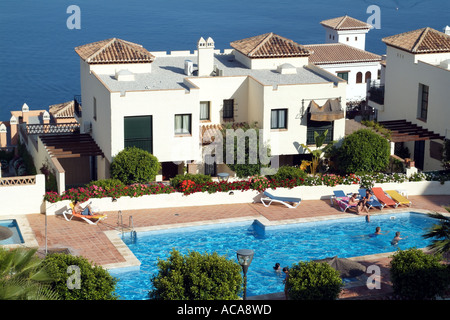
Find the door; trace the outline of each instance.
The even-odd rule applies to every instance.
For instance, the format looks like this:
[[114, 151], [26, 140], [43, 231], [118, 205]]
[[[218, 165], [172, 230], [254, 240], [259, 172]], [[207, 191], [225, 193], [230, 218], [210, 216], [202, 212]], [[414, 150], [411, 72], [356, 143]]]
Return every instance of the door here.
[[424, 166], [424, 162], [425, 146], [425, 141], [423, 140], [421, 141], [415, 141], [414, 150], [414, 157], [415, 165], [418, 169], [423, 170]]

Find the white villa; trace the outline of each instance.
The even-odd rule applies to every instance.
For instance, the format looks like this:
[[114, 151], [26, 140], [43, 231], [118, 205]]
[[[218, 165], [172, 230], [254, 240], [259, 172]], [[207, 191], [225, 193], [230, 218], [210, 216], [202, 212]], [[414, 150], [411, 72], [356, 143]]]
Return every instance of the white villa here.
[[264, 141], [270, 145], [272, 156], [278, 156], [279, 164], [291, 164], [299, 153], [299, 146], [303, 143], [313, 144], [313, 131], [329, 129], [329, 140], [338, 140], [345, 135], [346, 81], [309, 62], [310, 50], [284, 37], [270, 33], [231, 42], [231, 49], [222, 52], [216, 50], [212, 38], [200, 39], [195, 52], [150, 52], [137, 44], [114, 38], [88, 44], [75, 48], [80, 57], [82, 111], [77, 108], [77, 118], [81, 126], [81, 132], [90, 133], [105, 155], [97, 158], [98, 179], [108, 177], [110, 164], [116, 154], [127, 146], [138, 146], [153, 153], [162, 164], [162, 177], [166, 179], [182, 171], [185, 164], [191, 172], [216, 173], [216, 168], [204, 168], [203, 150], [205, 129], [214, 129], [225, 123], [256, 123], [263, 133]]
[[326, 43], [306, 45], [304, 46], [312, 52], [309, 59], [310, 62], [346, 80], [348, 84], [346, 93], [348, 102], [360, 102], [366, 100], [367, 88], [367, 82], [373, 79], [378, 79], [381, 67], [382, 56], [366, 51], [365, 50], [365, 36], [372, 27], [371, 25], [348, 16], [343, 16], [336, 18], [322, 21], [321, 24], [326, 30]]
[[395, 144], [396, 150], [401, 147], [407, 147], [416, 167], [425, 171], [442, 169], [441, 162], [441, 152], [444, 139], [450, 139], [450, 33], [447, 26], [447, 34], [430, 28], [424, 28], [384, 38], [383, 42], [387, 45], [387, 53], [386, 62], [383, 68], [380, 83], [373, 84], [369, 92], [369, 105], [378, 110], [378, 121], [392, 131], [392, 140]]
[[308, 156], [300, 144], [314, 145], [314, 131], [321, 132], [329, 130], [326, 142], [343, 138], [345, 134], [345, 114], [347, 101], [359, 101], [366, 97], [366, 81], [376, 78], [382, 58], [365, 50], [365, 35], [372, 26], [347, 16], [321, 21], [326, 31], [327, 44], [302, 45], [274, 33], [268, 33], [230, 42], [231, 49], [217, 50], [212, 38], [199, 39], [194, 50], [166, 52], [150, 51], [138, 44], [115, 38], [82, 45], [74, 49], [80, 58], [80, 72], [81, 94], [72, 101], [52, 106], [47, 110], [30, 111], [26, 105], [19, 111], [14, 111], [10, 120], [0, 123], [0, 147], [15, 146], [19, 138], [32, 155], [38, 169], [44, 164], [50, 165], [57, 178], [59, 192], [65, 191], [65, 185], [79, 185], [98, 179], [108, 178], [110, 165], [115, 155], [128, 146], [137, 146], [154, 154], [162, 164], [162, 171], [156, 179], [165, 180], [185, 171], [215, 175], [220, 172], [230, 172], [228, 167], [221, 163], [208, 164], [214, 155], [209, 148], [212, 138], [224, 124], [232, 124], [234, 128], [255, 123], [263, 134], [264, 144], [270, 146], [273, 165], [296, 164]]

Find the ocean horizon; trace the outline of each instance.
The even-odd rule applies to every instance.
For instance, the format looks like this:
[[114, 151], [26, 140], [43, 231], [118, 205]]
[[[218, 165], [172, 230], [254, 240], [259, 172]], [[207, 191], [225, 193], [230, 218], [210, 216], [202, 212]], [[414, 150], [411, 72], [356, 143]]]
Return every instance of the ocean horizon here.
[[[27, 103], [31, 110], [46, 109], [51, 105], [68, 101], [80, 93], [79, 66], [79, 57], [73, 49], [77, 46], [114, 37], [141, 44], [149, 51], [159, 51], [196, 50], [196, 43], [200, 37], [213, 37], [216, 49], [222, 50], [230, 48], [230, 42], [269, 32], [273, 32], [301, 44], [325, 43], [325, 30], [319, 23], [324, 20], [346, 15], [373, 24], [373, 11], [368, 10], [371, 5], [379, 8], [378, 28], [370, 30], [366, 38], [366, 50], [381, 55], [385, 53], [386, 48], [381, 39], [388, 36], [425, 27], [430, 27], [440, 31], [450, 23], [450, 3], [446, 0], [317, 0], [313, 2], [285, 0], [275, 1], [264, 0], [254, 1], [222, 1], [194, 0], [189, 2], [178, 0], [133, 0], [129, 1], [109, 0], [88, 1], [46, 0], [39, 1], [27, 0], [1, 0], [0, 5], [0, 65], [2, 72], [0, 83], [2, 98], [0, 102], [0, 121], [9, 121], [11, 110], [20, 110], [23, 104]], [[79, 29], [70, 29], [67, 24], [75, 12], [68, 10], [72, 4], [80, 9]]]

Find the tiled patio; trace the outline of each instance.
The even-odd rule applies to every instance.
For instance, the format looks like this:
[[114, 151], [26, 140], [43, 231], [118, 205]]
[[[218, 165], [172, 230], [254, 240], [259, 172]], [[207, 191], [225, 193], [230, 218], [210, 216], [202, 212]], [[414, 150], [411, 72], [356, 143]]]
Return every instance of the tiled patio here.
[[[155, 226], [173, 226], [177, 224], [205, 223], [211, 221], [230, 221], [247, 217], [251, 219], [257, 218], [272, 223], [280, 223], [294, 221], [305, 218], [309, 219], [348, 215], [343, 213], [331, 205], [329, 200], [310, 200], [302, 202], [300, 206], [295, 209], [290, 209], [278, 204], [273, 204], [268, 208], [264, 207], [261, 203], [173, 208], [123, 211], [123, 222], [128, 226], [129, 216], [133, 216], [133, 224], [136, 229]], [[124, 263], [125, 259], [109, 239], [105, 231], [113, 231], [118, 229], [118, 212], [108, 212], [108, 218], [94, 226], [75, 218], [69, 222], [60, 215], [47, 217], [47, 249], [69, 248], [72, 254], [81, 255], [98, 265], [109, 266], [116, 264]], [[370, 296], [373, 298], [390, 292], [388, 270], [389, 258], [373, 256], [365, 264], [376, 264], [380, 266], [382, 271], [382, 290], [370, 290], [365, 286], [349, 288], [344, 290], [341, 298], [358, 298]], [[446, 212], [443, 206], [450, 206], [450, 196], [409, 196], [413, 204], [412, 209]], [[45, 215], [39, 214], [30, 214], [27, 218], [42, 252], [45, 247]], [[380, 210], [372, 208], [371, 213], [376, 214]], [[405, 207], [392, 210], [394, 211], [405, 210]]]

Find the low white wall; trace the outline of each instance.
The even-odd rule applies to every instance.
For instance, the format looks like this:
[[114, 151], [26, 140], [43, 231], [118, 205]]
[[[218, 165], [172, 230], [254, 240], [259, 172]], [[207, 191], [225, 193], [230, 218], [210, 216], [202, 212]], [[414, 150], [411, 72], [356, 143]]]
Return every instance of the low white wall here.
[[23, 185], [18, 185], [0, 186], [0, 203], [1, 207], [0, 212], [0, 216], [19, 215], [35, 213], [42, 213], [41, 209], [43, 204], [43, 197], [45, 193], [45, 177], [42, 173], [35, 176], [35, 184]]
[[[126, 197], [122, 197], [113, 202], [112, 198], [90, 199], [92, 206], [96, 207], [105, 212], [109, 211], [146, 209], [176, 207], [229, 204], [260, 202], [261, 193], [253, 190], [241, 191], [235, 191], [231, 192], [218, 192], [211, 194], [206, 192], [190, 194], [186, 196], [181, 193], [150, 195], [134, 198]], [[333, 194], [333, 190], [343, 190], [345, 193], [358, 192], [359, 184], [352, 185], [338, 185], [334, 187], [320, 186], [301, 186], [290, 189], [284, 188], [278, 188], [272, 191], [273, 195], [299, 197], [305, 200], [329, 199]], [[425, 181], [421, 182], [390, 183], [380, 184], [375, 184], [375, 186], [380, 186], [385, 190], [404, 190], [410, 195], [450, 195], [450, 181], [445, 183]], [[46, 213], [49, 215], [60, 214], [69, 207], [70, 200], [65, 200], [54, 203], [46, 202]]]

